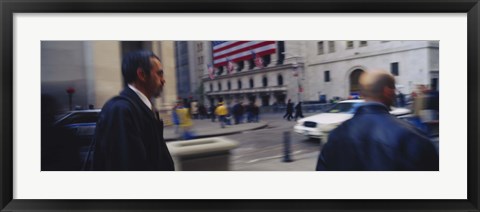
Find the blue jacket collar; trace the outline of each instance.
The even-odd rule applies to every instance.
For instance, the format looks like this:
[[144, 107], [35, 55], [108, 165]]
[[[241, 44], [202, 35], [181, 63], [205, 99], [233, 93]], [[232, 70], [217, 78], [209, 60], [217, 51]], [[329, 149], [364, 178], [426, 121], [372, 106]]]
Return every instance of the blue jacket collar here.
[[358, 106], [358, 107], [356, 111], [356, 114], [377, 113], [389, 113], [389, 108], [383, 104], [378, 102], [365, 102]]

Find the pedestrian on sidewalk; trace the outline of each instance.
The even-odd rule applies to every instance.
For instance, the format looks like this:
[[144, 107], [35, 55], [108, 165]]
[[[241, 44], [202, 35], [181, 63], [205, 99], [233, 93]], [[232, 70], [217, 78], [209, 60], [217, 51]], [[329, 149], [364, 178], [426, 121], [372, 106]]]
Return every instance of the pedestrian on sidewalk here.
[[245, 106], [245, 110], [246, 118], [247, 121], [245, 122], [249, 123], [253, 122], [253, 110], [252, 112], [253, 106], [253, 102], [250, 102], [249, 104]]
[[301, 118], [304, 118], [302, 108], [302, 104], [300, 101], [295, 107], [295, 115], [294, 117], [296, 122], [299, 117]]
[[176, 113], [178, 117], [180, 129], [179, 134], [182, 139], [187, 140], [194, 138], [195, 137], [192, 131], [193, 123], [191, 116], [188, 109], [184, 107], [182, 103], [180, 102], [179, 102], [176, 108]]
[[389, 109], [393, 104], [395, 100], [395, 78], [389, 73], [384, 71], [382, 72], [368, 71], [363, 73], [360, 77], [360, 87], [362, 95], [366, 102], [358, 107], [353, 117], [343, 123], [332, 131], [328, 137], [328, 141], [323, 147], [318, 159], [316, 170], [321, 171], [439, 171], [439, 157], [436, 149], [433, 143], [428, 136], [413, 126], [389, 113]]
[[93, 163], [93, 169], [96, 171], [174, 171], [174, 163], [169, 151], [163, 138], [163, 121], [155, 114], [155, 109], [152, 105], [152, 99], [159, 97], [162, 92], [165, 83], [164, 72], [164, 67], [158, 56], [147, 49], [128, 53], [123, 57], [121, 68], [124, 84], [124, 88], [120, 95], [114, 97], [108, 101], [103, 107], [98, 119], [94, 135], [95, 147]]
[[242, 118], [244, 114], [244, 108], [242, 104], [242, 102], [238, 102], [233, 106], [232, 111], [234, 119], [234, 124], [236, 125], [241, 123], [242, 122]]
[[199, 110], [198, 103], [195, 99], [190, 102], [190, 109], [191, 117], [194, 119], [198, 119], [199, 117], [198, 118], [199, 114]]
[[288, 101], [286, 107], [286, 112], [284, 116], [283, 115], [284, 120], [286, 118], [289, 122], [293, 117], [293, 115], [292, 114], [294, 109], [294, 105], [291, 101], [291, 99], [288, 99]]
[[259, 121], [259, 116], [260, 110], [258, 106], [252, 102], [252, 117], [253, 117], [252, 121], [256, 123], [260, 122]]
[[199, 107], [199, 116], [200, 120], [204, 120], [203, 119], [208, 117], [207, 109], [206, 108], [204, 104], [199, 104], [198, 109]]
[[179, 101], [181, 100], [177, 101], [175, 105], [172, 109], [172, 122], [174, 126], [174, 132], [177, 136], [179, 133], [180, 121], [178, 115], [176, 111], [177, 107], [179, 107], [180, 104], [181, 106], [181, 101]]
[[209, 108], [209, 112], [210, 116], [212, 122], [215, 122], [216, 118], [215, 109], [216, 111], [216, 107], [213, 103]]
[[224, 102], [219, 102], [217, 108], [215, 110], [215, 114], [218, 116], [221, 128], [225, 128], [225, 126], [227, 123], [227, 116], [229, 113], [227, 108]]

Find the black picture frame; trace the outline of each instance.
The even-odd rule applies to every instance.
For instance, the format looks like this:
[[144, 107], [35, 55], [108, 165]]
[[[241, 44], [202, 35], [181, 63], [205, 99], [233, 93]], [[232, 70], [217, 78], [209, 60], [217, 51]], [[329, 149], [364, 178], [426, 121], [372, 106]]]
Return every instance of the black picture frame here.
[[[371, 211], [397, 210], [402, 211], [479, 211], [479, 158], [478, 131], [479, 63], [479, 20], [480, 6], [478, 0], [411, 0], [407, 1], [395, 0], [339, 0], [335, 1], [323, 0], [258, 0], [254, 1], [238, 0], [223, 1], [219, 0], [151, 0], [74, 0], [70, 1], [60, 0], [0, 0], [1, 18], [1, 41], [0, 46], [2, 53], [0, 60], [1, 70], [1, 87], [0, 98], [2, 102], [0, 110], [1, 123], [0, 134], [1, 138], [0, 147], [1, 164], [0, 171], [0, 211], [65, 211], [69, 210], [84, 211], [228, 211], [344, 211], [358, 210]], [[12, 154], [13, 140], [13, 113], [15, 109], [13, 103], [13, 14], [18, 13], [85, 13], [119, 13], [130, 12], [153, 13], [264, 13], [325, 13], [437, 13], [467, 13], [468, 23], [468, 125], [468, 196], [466, 200], [23, 200], [13, 199], [13, 158]]]

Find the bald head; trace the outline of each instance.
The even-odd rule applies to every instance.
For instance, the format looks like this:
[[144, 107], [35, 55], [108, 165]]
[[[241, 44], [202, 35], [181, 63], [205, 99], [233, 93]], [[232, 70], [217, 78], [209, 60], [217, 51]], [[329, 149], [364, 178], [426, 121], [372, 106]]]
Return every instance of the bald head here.
[[364, 72], [360, 77], [360, 84], [362, 96], [368, 101], [373, 101], [380, 102], [384, 104], [388, 107], [392, 105], [395, 99], [395, 80], [393, 76], [387, 72], [383, 71], [375, 70], [374, 71]]

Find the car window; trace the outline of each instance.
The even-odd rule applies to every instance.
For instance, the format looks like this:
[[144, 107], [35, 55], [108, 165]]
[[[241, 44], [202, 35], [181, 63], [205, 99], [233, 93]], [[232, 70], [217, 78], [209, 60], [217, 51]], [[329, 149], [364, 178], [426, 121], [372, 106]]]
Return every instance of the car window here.
[[354, 103], [338, 103], [331, 108], [325, 111], [328, 113], [353, 113], [354, 111]]
[[99, 113], [74, 113], [61, 122], [60, 125], [80, 124], [83, 123], [95, 123], [97, 122]]

